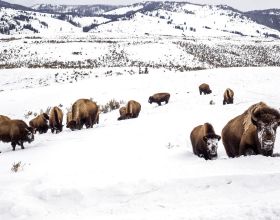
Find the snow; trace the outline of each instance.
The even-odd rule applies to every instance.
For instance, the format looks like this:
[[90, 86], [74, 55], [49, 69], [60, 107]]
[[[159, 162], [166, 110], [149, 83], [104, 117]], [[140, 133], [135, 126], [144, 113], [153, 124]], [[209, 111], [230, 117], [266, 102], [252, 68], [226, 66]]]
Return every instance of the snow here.
[[[253, 156], [228, 159], [221, 141], [218, 145], [218, 160], [206, 161], [193, 155], [189, 135], [194, 127], [205, 122], [212, 123], [217, 134], [221, 133], [223, 126], [232, 118], [246, 110], [251, 104], [262, 101], [278, 109], [280, 97], [277, 91], [280, 75], [275, 73], [280, 71], [280, 67], [265, 67], [261, 68], [243, 68], [213, 69], [200, 71], [180, 72], [149, 68], [149, 74], [129, 74], [126, 68], [113, 68], [112, 76], [90, 76], [86, 79], [73, 83], [56, 83], [53, 75], [57, 73], [63, 74], [67, 70], [59, 69], [0, 69], [1, 85], [0, 99], [2, 103], [1, 114], [23, 119], [27, 122], [32, 118], [23, 118], [27, 111], [38, 111], [61, 103], [64, 112], [78, 98], [92, 98], [99, 104], [104, 104], [113, 99], [126, 101], [133, 99], [141, 103], [142, 109], [137, 119], [117, 121], [119, 115], [118, 110], [100, 115], [100, 123], [91, 129], [83, 129], [79, 131], [71, 131], [65, 128], [62, 133], [55, 135], [49, 132], [41, 135], [36, 134], [34, 142], [25, 145], [26, 149], [12, 152], [10, 144], [0, 143], [1, 154], [0, 167], [0, 219], [52, 219], [168, 219], [276, 219], [280, 218], [279, 191], [280, 177], [279, 172], [280, 162], [278, 157]], [[172, 95], [167, 105], [148, 104], [148, 97], [157, 92], [168, 92]], [[223, 93], [228, 86], [235, 91], [235, 101], [233, 105], [222, 105]], [[208, 83], [213, 91], [211, 95], [199, 96], [198, 85], [204, 82]], [[24, 167], [17, 173], [11, 171], [12, 164], [21, 161]], [[280, 151], [279, 133], [275, 145], [275, 153]], [[46, 86], [38, 82], [40, 78], [49, 80]], [[104, 70], [94, 69], [95, 74]], [[216, 105], [209, 105], [210, 100], [214, 101]], [[118, 76], [115, 72], [124, 73]]]
[[106, 22], [110, 20], [103, 17], [73, 17], [73, 21], [80, 24], [83, 27], [88, 26], [92, 24], [101, 24]]
[[103, 14], [110, 15], [120, 15], [128, 13], [126, 12], [137, 11], [143, 8], [143, 5], [139, 4], [135, 4], [135, 5], [128, 6], [124, 6], [120, 8], [117, 8], [117, 9], [106, 12]]

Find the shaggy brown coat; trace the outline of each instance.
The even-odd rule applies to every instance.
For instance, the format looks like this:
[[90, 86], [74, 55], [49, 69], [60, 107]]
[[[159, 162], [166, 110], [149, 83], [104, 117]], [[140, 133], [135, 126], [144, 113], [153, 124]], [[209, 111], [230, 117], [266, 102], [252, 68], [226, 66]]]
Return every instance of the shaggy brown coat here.
[[232, 90], [229, 88], [227, 88], [224, 93], [224, 96], [223, 105], [228, 104], [233, 104], [234, 97], [234, 93], [233, 90]]
[[67, 128], [69, 128], [72, 130], [79, 129], [79, 130], [84, 126], [82, 125], [86, 125], [86, 128], [92, 128], [95, 123], [98, 123], [99, 119], [99, 111], [98, 107], [96, 103], [88, 99], [78, 99], [72, 106], [72, 120], [67, 123]]
[[4, 121], [11, 120], [9, 117], [2, 115], [0, 115], [0, 123]]
[[150, 96], [148, 102], [151, 104], [155, 102], [156, 103], [159, 105], [161, 105], [161, 102], [165, 102], [166, 105], [168, 103], [170, 98], [170, 94], [168, 93], [157, 93], [152, 96]]
[[208, 94], [212, 93], [212, 91], [209, 86], [208, 84], [204, 83], [200, 85], [199, 87], [199, 91], [200, 95], [203, 93], [205, 94], [203, 95]]
[[[276, 134], [276, 129], [279, 124], [280, 120], [280, 115], [278, 111], [268, 106], [265, 103], [261, 102], [251, 106], [251, 107], [242, 114], [234, 118], [228, 122], [225, 126], [222, 131], [222, 138], [223, 142], [226, 152], [229, 157], [237, 157], [243, 155], [261, 154], [267, 156], [272, 156]], [[267, 147], [267, 143], [269, 143], [269, 147]]]
[[58, 107], [56, 106], [52, 108], [50, 112], [49, 121], [49, 126], [51, 130], [52, 133], [56, 132], [57, 133], [61, 132], [63, 128], [62, 121], [63, 123], [63, 113], [61, 109]]
[[204, 158], [206, 160], [212, 159], [217, 157], [217, 149], [213, 149], [213, 152], [207, 145], [207, 141], [211, 139], [217, 139], [218, 141], [222, 138], [219, 135], [215, 134], [215, 132], [213, 126], [209, 123], [205, 123], [204, 125], [200, 125], [194, 128], [191, 133], [190, 136], [191, 141], [194, 154]]
[[33, 129], [35, 134], [38, 131], [40, 134], [45, 133], [47, 132], [49, 127], [48, 124], [49, 117], [46, 113], [42, 113], [44, 114], [41, 114], [36, 117], [29, 122], [29, 124]]
[[0, 140], [3, 142], [7, 143], [11, 142], [12, 147], [14, 152], [16, 145], [22, 146], [21, 147], [21, 149], [25, 149], [23, 143], [26, 142], [31, 143], [34, 139], [33, 130], [32, 128], [27, 126], [27, 125], [24, 121], [20, 120], [5, 120], [7, 121], [2, 121], [0, 125]]

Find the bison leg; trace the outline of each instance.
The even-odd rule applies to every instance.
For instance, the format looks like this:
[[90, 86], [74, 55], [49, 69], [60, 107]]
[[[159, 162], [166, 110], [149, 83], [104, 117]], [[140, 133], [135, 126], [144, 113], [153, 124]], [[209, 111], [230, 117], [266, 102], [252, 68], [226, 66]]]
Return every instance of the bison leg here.
[[14, 142], [11, 143], [13, 150], [14, 151], [15, 151], [16, 145], [16, 143]]
[[83, 124], [81, 120], [78, 120], [77, 122], [77, 126], [76, 126], [78, 130], [81, 130], [83, 126]]
[[156, 103], [160, 106], [161, 106], [161, 102]]
[[23, 143], [23, 141], [20, 142], [21, 149], [25, 149]]
[[256, 154], [252, 148], [249, 148], [244, 151], [243, 155], [247, 156], [256, 155]]

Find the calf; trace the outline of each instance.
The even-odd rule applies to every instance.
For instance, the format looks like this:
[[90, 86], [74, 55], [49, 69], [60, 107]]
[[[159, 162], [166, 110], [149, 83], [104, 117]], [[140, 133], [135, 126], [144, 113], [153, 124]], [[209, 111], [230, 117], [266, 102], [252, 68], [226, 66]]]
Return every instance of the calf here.
[[217, 158], [217, 152], [218, 142], [221, 138], [219, 135], [215, 134], [215, 132], [213, 126], [209, 123], [205, 123], [204, 125], [200, 125], [194, 128], [191, 133], [190, 136], [191, 141], [194, 154], [204, 158], [205, 160], [209, 160]]

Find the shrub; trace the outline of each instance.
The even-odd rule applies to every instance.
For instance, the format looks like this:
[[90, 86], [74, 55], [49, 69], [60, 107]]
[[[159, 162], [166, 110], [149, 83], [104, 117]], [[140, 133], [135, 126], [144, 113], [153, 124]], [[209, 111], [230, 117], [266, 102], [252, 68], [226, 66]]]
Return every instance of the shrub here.
[[100, 111], [103, 113], [107, 113], [114, 110], [119, 109], [121, 103], [122, 104], [125, 102], [121, 101], [117, 101], [114, 99], [111, 100], [107, 103], [105, 105], [101, 105], [100, 107]]
[[16, 172], [18, 172], [20, 169], [23, 170], [24, 165], [21, 165], [21, 161], [17, 163], [15, 163], [13, 164], [11, 170], [11, 171]]

